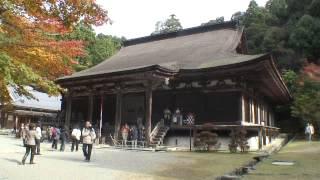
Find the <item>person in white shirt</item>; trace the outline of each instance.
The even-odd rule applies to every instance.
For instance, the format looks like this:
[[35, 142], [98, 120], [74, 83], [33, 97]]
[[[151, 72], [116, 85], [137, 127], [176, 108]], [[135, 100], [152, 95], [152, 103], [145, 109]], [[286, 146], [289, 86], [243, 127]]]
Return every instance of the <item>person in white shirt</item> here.
[[72, 141], [71, 152], [75, 151], [74, 150], [74, 146], [76, 146], [75, 150], [78, 151], [78, 147], [80, 140], [81, 135], [81, 131], [76, 125], [72, 131], [71, 135]]
[[36, 139], [36, 153], [34, 154], [38, 155], [42, 155], [40, 153], [40, 144], [42, 136], [42, 131], [40, 125], [41, 124], [37, 124], [36, 131], [37, 135], [39, 138], [40, 139]]
[[312, 141], [312, 137], [314, 133], [314, 128], [312, 124], [308, 123], [307, 124], [307, 125], [305, 129], [305, 133], [307, 136], [308, 141], [311, 142]]

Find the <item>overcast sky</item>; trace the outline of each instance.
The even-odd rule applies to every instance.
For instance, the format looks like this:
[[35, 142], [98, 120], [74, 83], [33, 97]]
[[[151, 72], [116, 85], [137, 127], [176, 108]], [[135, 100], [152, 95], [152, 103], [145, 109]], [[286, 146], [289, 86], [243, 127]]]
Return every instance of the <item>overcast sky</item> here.
[[[165, 20], [170, 14], [175, 14], [182, 24], [183, 28], [197, 26], [201, 24], [217, 17], [224, 16], [225, 20], [229, 20], [232, 14], [238, 11], [245, 11], [247, 8], [250, 0], [97, 0], [98, 4], [101, 4], [109, 13], [109, 17], [114, 21], [112, 25], [106, 25], [95, 28], [96, 32], [106, 34], [126, 37], [128, 39], [149, 35], [154, 31], [156, 22]], [[267, 0], [255, 0], [260, 6], [264, 6]]]

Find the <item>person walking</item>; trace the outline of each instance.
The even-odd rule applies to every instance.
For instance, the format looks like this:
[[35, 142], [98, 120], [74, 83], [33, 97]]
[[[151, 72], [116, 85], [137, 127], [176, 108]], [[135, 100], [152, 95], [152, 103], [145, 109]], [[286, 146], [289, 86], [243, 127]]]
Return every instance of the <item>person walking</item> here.
[[89, 162], [91, 158], [91, 154], [94, 140], [95, 140], [96, 136], [94, 129], [92, 127], [91, 123], [88, 121], [86, 121], [85, 126], [82, 131], [83, 145], [83, 152], [85, 159], [85, 161]]
[[60, 138], [60, 130], [55, 126], [53, 127], [52, 128], [52, 142], [53, 140], [52, 144], [52, 148], [57, 150], [58, 144], [58, 142]]
[[46, 134], [48, 143], [49, 142], [51, 142], [52, 134], [52, 127], [48, 126], [46, 129]]
[[37, 136], [38, 134], [39, 139], [36, 139], [36, 153], [34, 154], [38, 155], [42, 155], [40, 153], [40, 146], [42, 135], [42, 131], [40, 125], [41, 124], [37, 124], [36, 130]]
[[22, 123], [20, 129], [20, 137], [22, 138], [23, 146], [26, 147], [26, 138], [25, 140], [26, 134], [26, 125], [25, 127], [24, 123]]
[[130, 129], [129, 128], [128, 124], [126, 122], [124, 126], [123, 124], [123, 128], [122, 126], [121, 131], [123, 141], [122, 142], [122, 146], [127, 146], [127, 142]]
[[30, 124], [29, 126], [29, 130], [26, 130], [26, 136], [25, 134], [26, 142], [26, 151], [24, 156], [23, 157], [22, 161], [22, 165], [24, 165], [27, 158], [31, 150], [30, 163], [31, 164], [35, 164], [34, 162], [34, 158], [36, 146], [36, 140], [40, 140], [40, 138], [35, 130], [35, 126], [34, 124]]
[[312, 140], [312, 137], [314, 133], [314, 128], [312, 124], [308, 123], [307, 124], [305, 129], [305, 133], [309, 142], [313, 141]]
[[72, 141], [71, 152], [75, 151], [74, 150], [74, 145], [77, 152], [78, 151], [78, 147], [80, 140], [81, 135], [81, 131], [76, 125], [72, 131], [71, 135]]
[[163, 113], [164, 113], [164, 123], [166, 126], [170, 126], [172, 115], [172, 114], [169, 108], [166, 108]]
[[131, 131], [132, 148], [137, 148], [138, 134], [138, 130], [136, 126], [134, 124], [131, 128], [130, 132]]
[[65, 144], [68, 138], [68, 136], [67, 132], [63, 126], [61, 126], [60, 129], [60, 139], [61, 143], [60, 150], [61, 151], [63, 152], [65, 149]]
[[141, 144], [144, 149], [145, 145], [145, 128], [142, 124], [139, 128], [138, 126], [138, 140]]
[[311, 134], [310, 141], [312, 141], [313, 136], [315, 132], [314, 127], [310, 122], [310, 132]]

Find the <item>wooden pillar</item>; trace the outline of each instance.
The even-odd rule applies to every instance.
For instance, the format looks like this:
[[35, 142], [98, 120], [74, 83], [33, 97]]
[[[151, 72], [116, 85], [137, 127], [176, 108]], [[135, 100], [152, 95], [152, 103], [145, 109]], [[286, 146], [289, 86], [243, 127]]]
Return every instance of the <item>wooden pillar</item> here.
[[266, 145], [266, 129], [264, 126], [262, 129], [263, 143], [263, 145]]
[[66, 108], [65, 123], [65, 128], [69, 129], [70, 128], [70, 124], [72, 112], [72, 98], [71, 94], [67, 94], [65, 98], [66, 98]]
[[196, 126], [194, 126], [193, 131], [193, 145], [195, 148], [197, 139], [198, 134], [198, 130]]
[[121, 125], [122, 107], [122, 92], [120, 91], [118, 91], [116, 95], [116, 106], [115, 123], [115, 129], [114, 138], [117, 139], [118, 139], [118, 137]]
[[15, 115], [15, 126], [17, 130], [19, 127], [19, 122], [18, 124], [19, 118], [18, 120], [18, 115]]
[[100, 99], [100, 111], [99, 126], [99, 138], [101, 141], [102, 134], [102, 130], [103, 116], [103, 103], [104, 99], [102, 94], [101, 96]]
[[93, 104], [94, 98], [93, 94], [90, 94], [88, 97], [88, 110], [87, 121], [88, 121], [92, 122], [93, 108]]
[[151, 131], [152, 125], [151, 127], [152, 117], [152, 84], [150, 80], [147, 85], [145, 94], [146, 106], [146, 112], [145, 116], [146, 122], [146, 129], [145, 133], [146, 140], [149, 145], [150, 141], [150, 137]]
[[5, 115], [4, 111], [2, 109], [0, 112], [0, 128], [3, 128], [4, 127]]
[[271, 143], [272, 139], [272, 130], [270, 129], [268, 129], [268, 133], [269, 145]]
[[241, 125], [245, 124], [245, 117], [246, 119], [245, 114], [245, 102], [243, 93], [241, 93], [240, 100], [240, 104], [239, 102], [240, 106], [240, 116], [239, 118], [241, 119], [239, 120]]
[[263, 145], [263, 141], [262, 132], [262, 128], [259, 128], [258, 131], [258, 145], [259, 149], [261, 149]]
[[257, 120], [256, 124], [261, 124], [261, 105], [258, 101], [257, 103], [257, 109], [256, 107], [257, 111], [257, 117], [258, 115]]

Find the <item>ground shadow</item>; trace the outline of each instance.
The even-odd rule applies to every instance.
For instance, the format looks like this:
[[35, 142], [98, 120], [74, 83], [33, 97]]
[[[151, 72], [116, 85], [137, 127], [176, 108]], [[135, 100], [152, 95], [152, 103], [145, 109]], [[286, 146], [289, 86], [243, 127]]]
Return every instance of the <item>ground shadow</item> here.
[[18, 146], [24, 148], [25, 146], [21, 144], [15, 144], [13, 145]]
[[16, 159], [4, 158], [2, 159], [5, 160], [9, 162], [16, 163], [20, 165], [21, 163], [22, 162]]
[[44, 157], [44, 158], [51, 159], [60, 160], [64, 160], [76, 162], [85, 162], [83, 157], [83, 160], [82, 158], [74, 157], [63, 156], [59, 157], [45, 156]]

